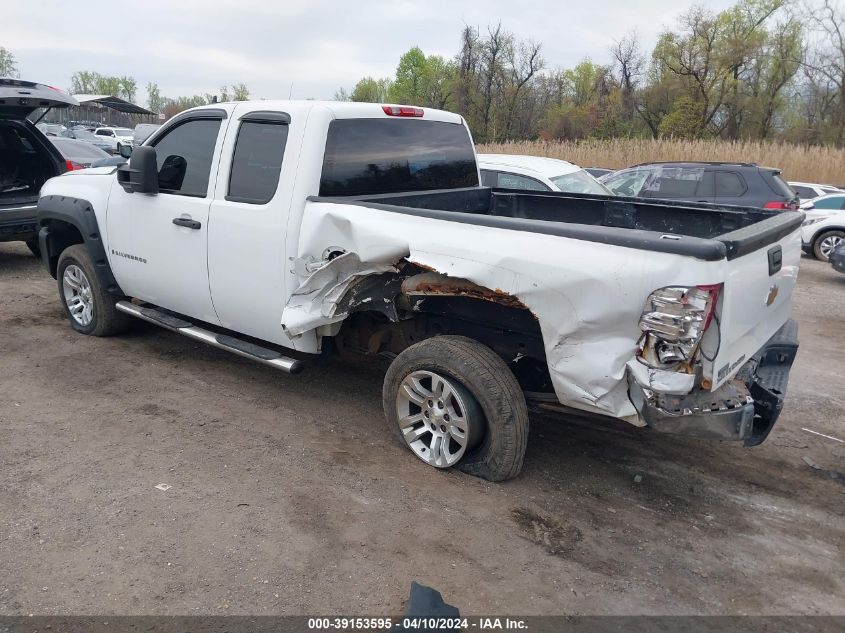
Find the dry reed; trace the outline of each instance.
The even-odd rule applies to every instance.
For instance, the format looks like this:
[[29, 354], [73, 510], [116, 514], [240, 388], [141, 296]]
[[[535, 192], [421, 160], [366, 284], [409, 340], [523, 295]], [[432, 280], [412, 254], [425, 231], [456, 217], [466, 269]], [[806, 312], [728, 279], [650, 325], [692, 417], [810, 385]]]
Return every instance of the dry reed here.
[[687, 160], [752, 162], [761, 165], [780, 168], [787, 180], [845, 185], [845, 149], [764, 141], [675, 140], [632, 139], [619, 138], [607, 140], [590, 139], [578, 141], [520, 141], [479, 145], [478, 152], [544, 156], [567, 160], [584, 167], [603, 167], [616, 169], [640, 163], [658, 161], [682, 161]]

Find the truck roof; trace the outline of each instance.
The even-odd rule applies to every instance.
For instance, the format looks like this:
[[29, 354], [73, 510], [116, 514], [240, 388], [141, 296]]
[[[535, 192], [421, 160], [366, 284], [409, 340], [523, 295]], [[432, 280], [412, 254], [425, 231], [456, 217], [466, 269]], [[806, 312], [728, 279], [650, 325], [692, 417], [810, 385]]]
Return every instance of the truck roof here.
[[[394, 104], [386, 104], [334, 101], [298, 100], [250, 100], [252, 101], [224, 102], [228, 105], [234, 105], [238, 111], [266, 110], [287, 112], [293, 110], [300, 112], [316, 108], [325, 108], [336, 118], [340, 119], [355, 118], [406, 118], [410, 120], [432, 120], [460, 124], [464, 122], [460, 115], [442, 110]], [[423, 112], [423, 116], [390, 116], [384, 110], [384, 106], [411, 108], [417, 108]], [[190, 109], [197, 110], [219, 108], [222, 103], [214, 103], [203, 106]]]

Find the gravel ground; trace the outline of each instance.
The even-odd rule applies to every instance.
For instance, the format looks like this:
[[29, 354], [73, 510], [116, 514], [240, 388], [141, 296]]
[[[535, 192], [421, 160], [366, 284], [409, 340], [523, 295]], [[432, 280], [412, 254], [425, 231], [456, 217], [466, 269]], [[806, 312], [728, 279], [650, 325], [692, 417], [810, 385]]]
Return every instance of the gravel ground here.
[[386, 434], [380, 406], [381, 375], [377, 370], [316, 358], [300, 376], [288, 376], [140, 322], [131, 335], [100, 340], [74, 333], [62, 317], [54, 282], [21, 244], [0, 244], [0, 614], [396, 614], [402, 611], [411, 579], [433, 586], [465, 614], [845, 614], [845, 444], [808, 433], [802, 427], [845, 439], [845, 278], [819, 262], [804, 258], [794, 310], [801, 327], [801, 345], [783, 415], [766, 443], [757, 448], [665, 436], [619, 423], [534, 416], [523, 475], [501, 485], [426, 467]]

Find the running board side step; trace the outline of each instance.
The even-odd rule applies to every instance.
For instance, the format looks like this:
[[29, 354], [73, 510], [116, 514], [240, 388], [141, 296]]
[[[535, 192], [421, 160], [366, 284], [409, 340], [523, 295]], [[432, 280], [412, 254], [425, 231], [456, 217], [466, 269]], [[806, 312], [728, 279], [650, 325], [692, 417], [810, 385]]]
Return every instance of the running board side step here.
[[178, 317], [153, 308], [138, 306], [122, 299], [116, 303], [116, 309], [122, 312], [218, 348], [292, 374], [300, 373], [304, 368], [304, 361], [287, 357], [275, 350], [267, 348], [230, 336], [216, 333], [196, 326], [190, 322]]

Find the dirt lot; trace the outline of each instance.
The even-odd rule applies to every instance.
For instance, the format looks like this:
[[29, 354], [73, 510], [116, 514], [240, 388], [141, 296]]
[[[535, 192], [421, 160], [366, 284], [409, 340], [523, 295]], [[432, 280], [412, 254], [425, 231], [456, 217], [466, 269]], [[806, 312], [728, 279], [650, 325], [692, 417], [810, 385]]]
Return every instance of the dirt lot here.
[[130, 336], [98, 340], [73, 333], [60, 311], [54, 282], [21, 244], [0, 245], [0, 614], [309, 614], [326, 613], [395, 614], [402, 611], [411, 579], [436, 587], [464, 613], [575, 614], [845, 614], [845, 445], [802, 431], [802, 426], [845, 440], [845, 277], [816, 261], [804, 259], [795, 309], [802, 340], [784, 413], [768, 442], [755, 449], [660, 435], [621, 424], [534, 417], [525, 470], [517, 480], [498, 485], [425, 466], [386, 435], [380, 405], [380, 373], [318, 358], [299, 376], [288, 376], [141, 323]]

